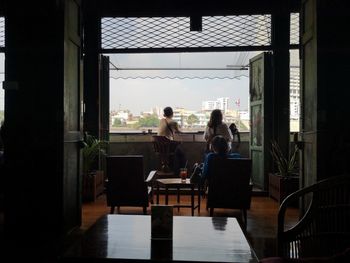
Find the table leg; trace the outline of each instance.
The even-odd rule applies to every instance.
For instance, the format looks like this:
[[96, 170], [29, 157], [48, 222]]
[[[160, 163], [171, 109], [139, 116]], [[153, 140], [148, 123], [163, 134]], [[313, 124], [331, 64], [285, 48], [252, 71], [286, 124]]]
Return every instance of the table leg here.
[[191, 204], [192, 216], [194, 216], [194, 185], [192, 185], [191, 188]]
[[168, 186], [166, 186], [165, 191], [165, 204], [168, 205]]
[[200, 213], [200, 209], [201, 197], [201, 191], [200, 184], [198, 184], [198, 215]]
[[159, 192], [160, 190], [159, 183], [157, 183], [157, 192], [156, 203], [159, 204]]
[[[177, 204], [180, 204], [180, 189], [181, 188], [177, 187]], [[178, 211], [179, 213], [180, 208], [178, 205]]]

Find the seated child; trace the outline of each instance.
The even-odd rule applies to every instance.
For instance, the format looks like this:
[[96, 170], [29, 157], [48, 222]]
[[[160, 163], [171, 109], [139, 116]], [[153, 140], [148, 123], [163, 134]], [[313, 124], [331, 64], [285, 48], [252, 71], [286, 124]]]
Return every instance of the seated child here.
[[213, 152], [210, 153], [206, 155], [204, 162], [203, 171], [201, 175], [203, 181], [207, 178], [208, 174], [208, 166], [211, 160], [216, 156], [220, 156], [230, 158], [241, 158], [241, 155], [238, 153], [228, 153], [229, 149], [227, 141], [223, 136], [218, 135], [213, 138], [211, 143]]

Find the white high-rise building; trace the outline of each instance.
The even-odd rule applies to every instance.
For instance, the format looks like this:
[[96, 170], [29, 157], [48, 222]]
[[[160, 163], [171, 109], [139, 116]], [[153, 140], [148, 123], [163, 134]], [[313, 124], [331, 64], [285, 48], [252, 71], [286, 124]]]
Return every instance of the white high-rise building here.
[[300, 89], [299, 68], [294, 67], [294, 69], [292, 66], [290, 73], [290, 118], [293, 119], [299, 119], [300, 111]]
[[202, 110], [208, 111], [209, 110], [213, 110], [217, 108], [217, 101], [202, 101]]
[[225, 113], [227, 112], [228, 108], [228, 99], [230, 98], [226, 97], [223, 97], [225, 98], [218, 98], [217, 101], [217, 108], [221, 110]]
[[230, 99], [226, 97], [224, 98], [217, 98], [217, 100], [215, 101], [202, 101], [202, 110], [206, 111], [210, 111], [215, 109], [219, 109], [223, 111], [225, 113], [228, 109], [228, 99]]

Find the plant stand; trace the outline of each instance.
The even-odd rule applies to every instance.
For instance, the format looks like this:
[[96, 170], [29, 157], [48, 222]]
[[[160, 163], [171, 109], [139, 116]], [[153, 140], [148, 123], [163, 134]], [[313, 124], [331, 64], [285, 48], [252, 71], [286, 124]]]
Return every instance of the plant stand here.
[[89, 175], [83, 175], [82, 199], [85, 202], [91, 201], [94, 202], [98, 196], [102, 194], [104, 191], [104, 182], [105, 180], [103, 171], [98, 170]]
[[290, 194], [298, 190], [299, 188], [299, 178], [298, 176], [294, 176], [286, 178], [276, 174], [270, 173], [269, 174], [269, 196], [276, 200], [280, 203]]

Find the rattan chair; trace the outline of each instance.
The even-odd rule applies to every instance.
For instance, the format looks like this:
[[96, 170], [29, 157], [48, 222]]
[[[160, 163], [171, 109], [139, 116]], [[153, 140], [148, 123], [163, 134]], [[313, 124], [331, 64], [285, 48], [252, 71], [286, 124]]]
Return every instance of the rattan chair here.
[[[283, 202], [280, 207], [278, 215], [278, 242], [277, 244], [279, 257], [287, 258], [329, 257], [341, 252], [350, 247], [350, 175], [345, 175], [341, 176], [331, 177], [315, 184], [295, 192], [288, 196]], [[295, 226], [285, 231], [284, 219], [287, 207], [293, 202], [298, 199], [309, 204], [305, 213]]]

